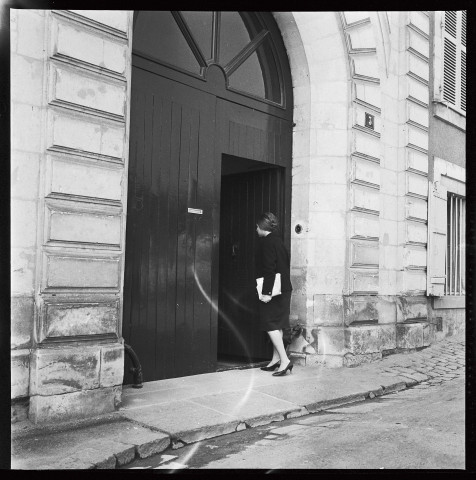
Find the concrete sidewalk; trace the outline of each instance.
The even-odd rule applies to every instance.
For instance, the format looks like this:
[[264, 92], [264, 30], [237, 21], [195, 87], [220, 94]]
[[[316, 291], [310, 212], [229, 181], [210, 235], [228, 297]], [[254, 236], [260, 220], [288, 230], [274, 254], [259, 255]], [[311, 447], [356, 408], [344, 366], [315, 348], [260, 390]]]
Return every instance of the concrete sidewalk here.
[[144, 458], [163, 451], [169, 447], [176, 448], [205, 439], [290, 418], [297, 417], [405, 389], [419, 384], [423, 387], [449, 380], [464, 373], [465, 355], [464, 336], [451, 337], [419, 352], [392, 355], [378, 362], [351, 368], [300, 367], [296, 365], [291, 375], [276, 377], [257, 368], [213, 373], [146, 383], [142, 389], [124, 388], [122, 407], [116, 413], [87, 420], [52, 426], [34, 426], [26, 421], [12, 426], [12, 469], [65, 469], [114, 468], [127, 464], [137, 457]]

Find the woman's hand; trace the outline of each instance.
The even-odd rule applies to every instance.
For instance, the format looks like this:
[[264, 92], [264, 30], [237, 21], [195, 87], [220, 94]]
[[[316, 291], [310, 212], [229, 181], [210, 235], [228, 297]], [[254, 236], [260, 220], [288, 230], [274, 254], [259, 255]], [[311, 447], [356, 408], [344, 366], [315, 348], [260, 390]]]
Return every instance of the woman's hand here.
[[260, 299], [262, 302], [267, 303], [270, 301], [271, 301], [272, 297], [271, 295], [262, 295]]

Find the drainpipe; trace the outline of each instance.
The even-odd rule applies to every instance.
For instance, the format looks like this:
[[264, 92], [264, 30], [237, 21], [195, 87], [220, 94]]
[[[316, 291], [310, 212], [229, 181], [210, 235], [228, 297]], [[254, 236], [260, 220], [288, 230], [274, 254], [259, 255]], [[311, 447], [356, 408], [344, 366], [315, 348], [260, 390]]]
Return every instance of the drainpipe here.
[[142, 381], [143, 381], [142, 376], [142, 369], [138, 357], [134, 351], [131, 346], [124, 343], [125, 352], [129, 355], [134, 366], [130, 368], [130, 371], [133, 375], [133, 379], [134, 383], [132, 385], [133, 388], [143, 388]]

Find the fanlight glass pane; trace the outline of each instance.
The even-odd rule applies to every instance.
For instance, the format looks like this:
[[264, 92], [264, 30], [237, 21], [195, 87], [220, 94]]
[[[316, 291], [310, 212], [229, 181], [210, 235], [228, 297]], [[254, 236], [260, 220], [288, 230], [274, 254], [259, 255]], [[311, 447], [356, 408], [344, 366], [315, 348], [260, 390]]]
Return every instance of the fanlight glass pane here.
[[210, 60], [212, 57], [212, 32], [213, 12], [193, 11], [182, 11], [181, 13], [185, 20], [204, 56], [206, 60]]
[[234, 89], [260, 97], [265, 98], [265, 87], [262, 73], [257, 53], [255, 52], [229, 77], [229, 86]]
[[281, 91], [278, 70], [272, 50], [266, 39], [251, 56], [241, 65], [237, 69], [229, 78], [229, 86], [234, 89], [254, 95], [277, 103], [281, 103]]
[[188, 45], [171, 13], [167, 11], [141, 11], [138, 15], [134, 29], [134, 50], [156, 59], [181, 68], [188, 71], [199, 74], [200, 72], [200, 66], [193, 53]]
[[223, 66], [227, 65], [251, 40], [252, 38], [241, 17], [238, 12], [221, 12], [220, 37], [219, 64]]

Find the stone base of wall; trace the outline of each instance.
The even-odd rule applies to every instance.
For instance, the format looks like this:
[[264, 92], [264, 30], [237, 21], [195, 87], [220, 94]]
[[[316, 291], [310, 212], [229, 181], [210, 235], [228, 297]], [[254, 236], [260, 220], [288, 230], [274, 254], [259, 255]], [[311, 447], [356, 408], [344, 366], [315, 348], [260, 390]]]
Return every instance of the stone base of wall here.
[[314, 365], [319, 364], [331, 367], [346, 366], [350, 367], [379, 360], [384, 356], [395, 352], [414, 351], [428, 346], [446, 337], [464, 332], [465, 324], [465, 308], [447, 308], [456, 306], [454, 300], [445, 303], [438, 299], [434, 308], [435, 299], [423, 296], [342, 296], [342, 302], [333, 301], [333, 308], [324, 308], [322, 302], [330, 299], [321, 295], [316, 297], [314, 325], [302, 325], [301, 334], [295, 337], [288, 350], [295, 361], [302, 365]]
[[382, 359], [382, 352], [376, 352], [378, 353], [361, 354], [357, 354], [347, 353], [343, 358], [343, 366], [350, 367], [354, 367], [359, 365], [373, 362]]
[[327, 368], [339, 368], [344, 366], [344, 360], [342, 356], [338, 355], [307, 354], [302, 354], [290, 352], [288, 355], [291, 361], [295, 364], [301, 366], [313, 366], [320, 365]]
[[60, 345], [49, 348], [41, 348], [34, 350], [31, 355], [31, 365], [29, 392], [30, 396], [29, 418], [33, 423], [53, 422], [84, 418], [111, 412], [119, 405], [122, 388], [124, 361], [124, 346], [120, 343], [93, 345]]
[[29, 413], [29, 419], [34, 423], [43, 423], [62, 422], [70, 420], [82, 419], [112, 412], [120, 405], [122, 390], [122, 386], [102, 388], [91, 390], [84, 390], [76, 392], [59, 395], [53, 395], [45, 396], [35, 395], [30, 398]]

